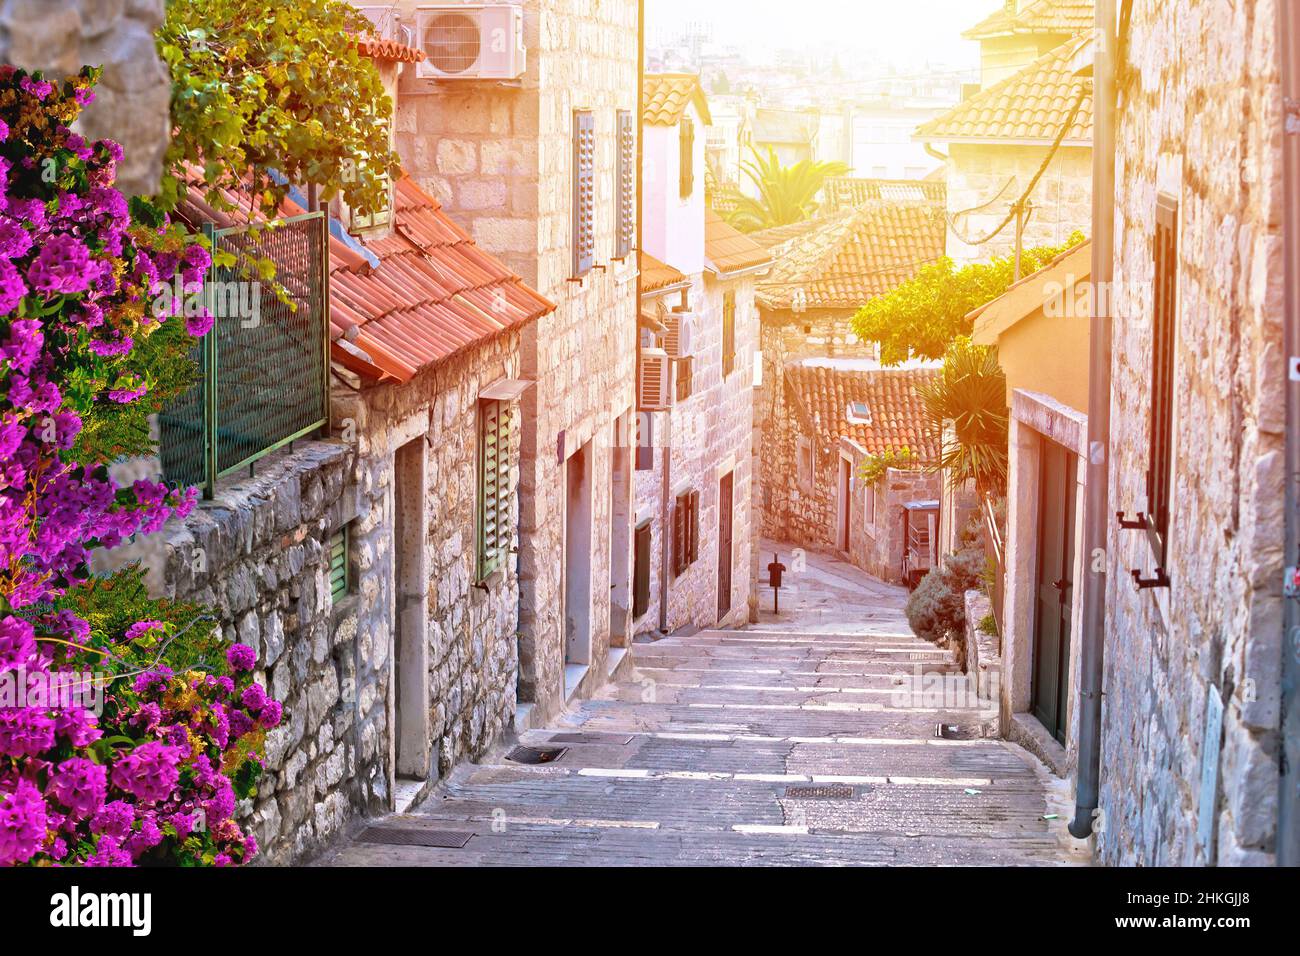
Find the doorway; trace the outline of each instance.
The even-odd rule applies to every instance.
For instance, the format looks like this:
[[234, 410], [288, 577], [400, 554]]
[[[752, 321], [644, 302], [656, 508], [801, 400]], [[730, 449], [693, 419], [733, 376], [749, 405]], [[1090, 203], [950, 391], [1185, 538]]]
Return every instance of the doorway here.
[[393, 547], [395, 707], [396, 772], [399, 777], [427, 780], [432, 772], [432, 753], [429, 714], [426, 572], [427, 513], [425, 507], [426, 441], [421, 437], [402, 446], [395, 454], [393, 493]]
[[569, 458], [565, 466], [566, 496], [565, 520], [564, 615], [566, 634], [566, 665], [587, 666], [591, 661], [591, 566], [592, 544], [591, 443], [589, 440]]
[[852, 463], [847, 459], [841, 457], [839, 461], [838, 484], [838, 505], [836, 547], [843, 552], [850, 552], [851, 543], [852, 503]]
[[610, 589], [610, 617], [609, 626], [611, 647], [626, 647], [629, 642], [629, 629], [631, 621], [631, 563], [632, 505], [631, 474], [632, 436], [631, 415], [630, 411], [615, 421], [613, 428], [614, 440], [612, 448], [610, 490], [611, 500]]
[[720, 623], [730, 612], [732, 603], [732, 581], [734, 558], [733, 542], [734, 532], [734, 472], [729, 472], [719, 480], [718, 587], [718, 618]]
[[1035, 626], [1031, 711], [1061, 744], [1065, 746], [1069, 717], [1069, 692], [1071, 629], [1074, 588], [1075, 525], [1077, 508], [1077, 456], [1062, 446], [1044, 439], [1040, 461], [1038, 550], [1035, 588]]

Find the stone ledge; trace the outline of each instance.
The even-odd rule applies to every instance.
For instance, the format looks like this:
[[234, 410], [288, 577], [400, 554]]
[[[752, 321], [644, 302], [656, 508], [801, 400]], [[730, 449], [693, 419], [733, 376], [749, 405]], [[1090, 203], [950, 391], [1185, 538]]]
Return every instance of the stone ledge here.
[[961, 662], [967, 674], [974, 675], [979, 699], [998, 701], [1001, 693], [1003, 666], [1000, 654], [1000, 639], [995, 635], [988, 635], [979, 629], [979, 623], [992, 612], [991, 601], [983, 590], [973, 589], [965, 593], [965, 613], [966, 623], [964, 647], [965, 660]]
[[1066, 750], [1048, 732], [1046, 728], [1030, 713], [1020, 712], [1011, 715], [1008, 731], [1008, 740], [1018, 744], [1045, 764], [1055, 776], [1063, 779], [1068, 776], [1068, 766]]

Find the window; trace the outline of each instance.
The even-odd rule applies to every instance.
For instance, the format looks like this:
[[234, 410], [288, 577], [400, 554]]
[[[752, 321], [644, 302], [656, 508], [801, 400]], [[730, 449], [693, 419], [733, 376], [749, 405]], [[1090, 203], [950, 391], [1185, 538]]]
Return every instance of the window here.
[[578, 111], [574, 113], [573, 132], [573, 269], [574, 277], [582, 277], [594, 267], [595, 239], [594, 209], [595, 205], [595, 141], [594, 114], [589, 111]]
[[616, 206], [615, 257], [621, 259], [630, 255], [635, 241], [636, 217], [636, 150], [635, 129], [632, 111], [618, 111], [618, 149], [616, 179], [616, 194], [618, 198]]
[[698, 491], [686, 491], [677, 495], [673, 515], [673, 540], [672, 563], [674, 575], [680, 576], [698, 559], [700, 495]]
[[634, 535], [634, 572], [632, 617], [638, 619], [646, 614], [649, 605], [652, 534], [652, 525], [647, 522], [636, 527]]
[[868, 484], [864, 483], [865, 505], [864, 511], [865, 515], [865, 522], [868, 528], [874, 527], [876, 522], [877, 492], [877, 486], [874, 484]]
[[486, 400], [479, 403], [477, 546], [477, 579], [483, 581], [504, 566], [512, 540], [509, 476], [510, 466], [510, 440], [511, 418], [510, 403], [498, 400]]
[[1174, 200], [1162, 195], [1158, 200], [1154, 252], [1155, 259], [1152, 340], [1150, 445], [1147, 479], [1147, 525], [1151, 536], [1158, 569], [1166, 574], [1172, 476], [1173, 386], [1178, 261], [1177, 256], [1178, 205]]
[[683, 117], [680, 123], [679, 139], [680, 151], [679, 167], [680, 171], [680, 196], [684, 199], [689, 198], [694, 190], [694, 153], [695, 133], [693, 121], [688, 117]]
[[363, 214], [354, 210], [350, 212], [351, 226], [351, 231], [358, 232], [369, 229], [390, 224], [392, 219], [392, 195], [391, 180], [390, 175], [386, 172], [379, 178], [384, 190], [384, 203], [381, 207]]
[[675, 379], [675, 398], [679, 403], [686, 400], [692, 395], [693, 381], [693, 359], [688, 357], [674, 359]]
[[350, 580], [348, 564], [348, 552], [350, 540], [349, 526], [345, 525], [330, 536], [329, 543], [329, 579], [332, 600], [336, 604], [348, 594], [350, 587]]
[[722, 322], [722, 352], [723, 374], [724, 378], [735, 369], [735, 340], [736, 300], [734, 291], [724, 292]]
[[797, 442], [797, 480], [800, 486], [806, 490], [811, 490], [813, 486], [813, 456], [810, 441], [806, 438], [800, 437]]

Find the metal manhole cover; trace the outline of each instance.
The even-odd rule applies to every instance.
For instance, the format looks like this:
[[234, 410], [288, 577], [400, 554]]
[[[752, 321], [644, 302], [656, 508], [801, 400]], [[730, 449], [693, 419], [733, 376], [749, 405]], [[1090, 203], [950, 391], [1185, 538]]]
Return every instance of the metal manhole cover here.
[[798, 786], [788, 787], [785, 792], [785, 799], [795, 799], [850, 800], [856, 798], [856, 792], [853, 787], [846, 785], [829, 785], [827, 786]]
[[601, 733], [562, 733], [553, 735], [549, 738], [549, 742], [555, 744], [605, 744], [628, 745], [634, 738], [630, 735], [605, 734]]
[[412, 846], [436, 848], [463, 848], [474, 834], [462, 831], [425, 830], [406, 828], [372, 827], [363, 832], [359, 841], [365, 843], [399, 846]]
[[567, 751], [568, 747], [548, 748], [536, 748], [524, 746], [518, 746], [509, 752], [506, 759], [518, 763], [528, 765], [538, 765], [552, 763], [561, 758]]

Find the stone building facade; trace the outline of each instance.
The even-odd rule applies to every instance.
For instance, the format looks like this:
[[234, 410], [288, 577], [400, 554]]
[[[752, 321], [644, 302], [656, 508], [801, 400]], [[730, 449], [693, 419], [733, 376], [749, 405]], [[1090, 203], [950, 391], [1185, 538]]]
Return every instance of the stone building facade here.
[[94, 102], [84, 109], [77, 126], [88, 139], [110, 139], [122, 144], [125, 156], [117, 168], [116, 186], [128, 195], [157, 193], [170, 129], [170, 76], [155, 47], [154, 32], [164, 18], [164, 0], [12, 0], [0, 6], [0, 61], [58, 76], [74, 74], [87, 64], [104, 67]]
[[[523, 44], [527, 51], [527, 69], [518, 81], [405, 80], [396, 113], [397, 148], [410, 175], [465, 224], [477, 245], [495, 255], [558, 307], [522, 335], [521, 376], [538, 384], [523, 397], [521, 493], [519, 700], [536, 720], [555, 714], [572, 694], [587, 693], [607, 677], [612, 648], [627, 646], [631, 564], [631, 449], [634, 409], [637, 262], [618, 248], [620, 113], [635, 116], [638, 62], [638, 7], [634, 0], [522, 0]], [[575, 138], [590, 121], [593, 160], [590, 179], [591, 265], [575, 266]], [[395, 4], [401, 22], [414, 25], [416, 2]]]
[[754, 482], [754, 377], [759, 324], [754, 282], [771, 264], [767, 252], [706, 208], [704, 168], [709, 110], [697, 77], [685, 75], [646, 75], [641, 115], [644, 180], [639, 413], [639, 441], [635, 479], [634, 584], [633, 628], [639, 633], [743, 624], [756, 612]]
[[1154, 575], [1153, 549], [1141, 532], [1110, 530], [1101, 781], [1105, 824], [1098, 841], [1099, 857], [1109, 864], [1270, 864], [1274, 859], [1277, 815], [1284, 519], [1284, 393], [1281, 139], [1283, 127], [1276, 3], [1265, 0], [1230, 5], [1201, 0], [1135, 2], [1119, 76], [1112, 420], [1111, 505], [1114, 511], [1145, 511], [1153, 398], [1152, 378], [1157, 236], [1172, 220], [1177, 282], [1172, 359], [1172, 485], [1165, 566], [1170, 586], [1137, 592], [1130, 571]]

